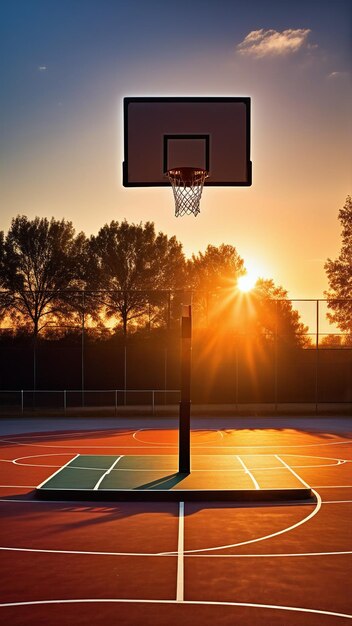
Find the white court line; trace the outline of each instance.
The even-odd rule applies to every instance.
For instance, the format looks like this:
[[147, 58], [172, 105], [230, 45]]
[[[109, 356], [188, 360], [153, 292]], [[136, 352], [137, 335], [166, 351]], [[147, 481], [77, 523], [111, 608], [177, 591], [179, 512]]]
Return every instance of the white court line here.
[[0, 488], [33, 488], [33, 489], [37, 487], [32, 485], [31, 486], [27, 485], [26, 485], [0, 485]]
[[199, 554], [193, 554], [185, 555], [186, 558], [235, 558], [277, 558], [304, 557], [321, 556], [327, 556], [348, 555], [352, 554], [352, 551], [333, 551], [331, 552], [318, 552], [296, 553], [278, 553], [256, 554], [222, 554], [224, 555], [212, 554], [207, 555]]
[[237, 454], [237, 457], [236, 457], [241, 464], [244, 469], [246, 474], [248, 474], [254, 485], [256, 490], [259, 490], [260, 488], [258, 483], [255, 478], [251, 472], [239, 456]]
[[[19, 461], [26, 459], [55, 456], [66, 456], [70, 454], [69, 452], [65, 453], [52, 453], [33, 455], [22, 456], [12, 460], [10, 459], [0, 459], [0, 462], [14, 463], [14, 464], [27, 467], [45, 467], [49, 468], [60, 467], [56, 465], [40, 464], [22, 463]], [[284, 454], [286, 456], [304, 458], [322, 459], [327, 460], [336, 461], [336, 463], [305, 465], [294, 465], [290, 467], [303, 468], [334, 467], [351, 461], [343, 459], [339, 459], [332, 457], [324, 457], [313, 455]], [[253, 470], [257, 469], [264, 470], [275, 470], [284, 469], [286, 468], [277, 467], [269, 468], [255, 467], [249, 469]], [[229, 470], [224, 469], [220, 470], [215, 469], [211, 471], [226, 471], [237, 472], [242, 470], [233, 469]], [[124, 468], [115, 471], [146, 471], [137, 469], [131, 470]], [[254, 454], [246, 455], [242, 454], [242, 456], [258, 457], [258, 454]], [[272, 454], [262, 454], [259, 456], [275, 456]], [[80, 467], [79, 469], [100, 469], [90, 467], [88, 468]], [[194, 469], [193, 471], [206, 471], [204, 470], [198, 470]], [[210, 456], [208, 455], [196, 455], [199, 456]], [[231, 455], [221, 455], [224, 456], [233, 456]], [[149, 456], [148, 454], [143, 456]], [[164, 454], [159, 456], [165, 456]]]
[[177, 573], [176, 596], [176, 602], [184, 602], [184, 502], [179, 502], [179, 511], [178, 540], [177, 563]]
[[[57, 465], [22, 463], [19, 461], [26, 459], [55, 456], [66, 456], [70, 454], [69, 452], [65, 453], [52, 453], [33, 455], [29, 455], [10, 460], [12, 459], [0, 459], [1, 462], [13, 463], [20, 466], [29, 467], [35, 467], [56, 468], [61, 467]], [[302, 458], [321, 459], [335, 461], [335, 463], [306, 465], [293, 465], [290, 467], [302, 468], [306, 468], [335, 467], [352, 461], [330, 457], [324, 457], [313, 455], [284, 454], [285, 456]], [[250, 468], [252, 471], [257, 469], [264, 470], [276, 470], [287, 469], [284, 467], [279, 467], [277, 466], [272, 468], [254, 467]], [[243, 470], [235, 469], [214, 469], [211, 471], [226, 472], [226, 471], [233, 472], [239, 472]], [[125, 468], [120, 468], [114, 471], [145, 471], [145, 469], [140, 469], [136, 468], [132, 470]], [[245, 455], [243, 453], [242, 456], [257, 457], [258, 454]], [[92, 469], [100, 469], [89, 467], [90, 468], [80, 467], [81, 470]], [[272, 454], [261, 454], [260, 456], [275, 456]], [[194, 472], [203, 471], [207, 470], [201, 470], [193, 469]], [[196, 455], [200, 457], [210, 455]], [[166, 469], [162, 470], [159, 468], [160, 471], [167, 471]], [[168, 455], [158, 455], [161, 456], [170, 456]], [[224, 456], [233, 456], [231, 455], [221, 455]], [[146, 457], [150, 455], [142, 455]]]
[[59, 468], [56, 472], [49, 477], [44, 480], [37, 488], [38, 489], [42, 487], [50, 480], [56, 475], [64, 468], [66, 467], [73, 461], [78, 457], [80, 456], [78, 453], [64, 465]]
[[[173, 467], [163, 468], [158, 467], [158, 468], [153, 467], [147, 468], [119, 468], [113, 471], [123, 472], [121, 471], [134, 472], [157, 471], [170, 471], [177, 470], [177, 464]], [[325, 467], [336, 467], [344, 464], [344, 461], [338, 463], [303, 465], [294, 465], [292, 466], [298, 469], [311, 469]], [[243, 472], [243, 469], [231, 468], [221, 468], [217, 469], [213, 468], [210, 471], [209, 468], [199, 469], [192, 468], [192, 472], [207, 472], [211, 471], [211, 473], [216, 472]], [[281, 466], [267, 467], [257, 466], [259, 467], [247, 468], [249, 472], [257, 470], [264, 471], [272, 471], [276, 470], [281, 471], [286, 471], [286, 468]], [[19, 464], [19, 465], [31, 467], [58, 467], [56, 466], [50, 466], [38, 464]], [[98, 469], [100, 468], [86, 467], [80, 467], [79, 469]], [[140, 455], [145, 458], [149, 458], [153, 455]], [[221, 457], [226, 456], [233, 456], [231, 455], [221, 455]], [[164, 457], [168, 455], [160, 455]]]
[[[101, 598], [86, 598], [84, 599], [65, 599], [29, 601], [4, 603], [0, 604], [0, 608], [27, 606], [66, 604], [84, 604], [117, 603], [140, 604], [154, 604], [171, 605], [178, 604], [176, 600], [133, 599]], [[242, 607], [288, 611], [324, 615], [352, 619], [352, 615], [348, 614], [309, 608], [295, 607], [280, 605], [262, 604], [238, 602], [204, 601], [188, 600], [183, 604], [197, 606], [221, 606]]]
[[110, 473], [121, 459], [122, 457], [123, 459], [123, 455], [118, 457], [117, 458], [112, 465], [100, 478], [94, 487], [93, 490], [98, 490], [102, 482], [106, 476], [110, 474]]
[[278, 455], [274, 455], [277, 460], [283, 464], [301, 483], [306, 487], [309, 489], [311, 488], [293, 469], [282, 459]]
[[[185, 551], [185, 554], [213, 551], [241, 546], [259, 542], [262, 541], [273, 538], [297, 528], [311, 519], [318, 513], [322, 505], [322, 501], [319, 493], [312, 489], [312, 491], [316, 498], [316, 505], [313, 511], [307, 516], [298, 522], [290, 526], [275, 532], [268, 535], [245, 541], [236, 543], [219, 546], [190, 550]], [[310, 489], [312, 488], [306, 483], [294, 472], [293, 472], [302, 483]], [[288, 469], [290, 469], [288, 465]]]
[[[177, 558], [179, 553], [154, 553], [132, 552], [114, 552], [92, 551], [67, 550], [47, 549], [26, 548], [18, 547], [5, 547], [1, 546], [0, 551], [59, 554], [94, 556], [110, 556], [148, 557], [161, 558], [168, 557]], [[332, 551], [330, 552], [318, 552], [296, 553], [287, 553], [243, 554], [183, 554], [184, 558], [269, 558], [311, 557], [314, 556], [340, 556], [352, 554], [352, 551]]]
[[[132, 435], [135, 440], [142, 443], [149, 445], [155, 445], [155, 442], [146, 441], [138, 437], [138, 433], [145, 431], [152, 431], [160, 433], [160, 429], [150, 428], [141, 428], [136, 431]], [[192, 428], [190, 433], [193, 433], [201, 431], [205, 433], [213, 432], [217, 435], [219, 434], [221, 439], [223, 439], [224, 435], [222, 431], [218, 429], [204, 429], [198, 428], [196, 429]], [[157, 444], [161, 447], [175, 447], [176, 444], [173, 442], [169, 443], [169, 442], [160, 442]], [[196, 446], [201, 447], [208, 442], [204, 441], [199, 443], [192, 442], [192, 447]], [[177, 435], [177, 431], [174, 429], [175, 435]]]
[[292, 457], [311, 458], [322, 459], [339, 461], [345, 463], [352, 463], [352, 459], [344, 459], [333, 457], [329, 457], [314, 455], [307, 455], [295, 454], [285, 453], [285, 457], [290, 456], [288, 457], [294, 456]]
[[323, 504], [331, 504], [352, 503], [352, 500], [338, 500], [334, 501], [323, 501]]
[[[301, 448], [314, 447], [319, 447], [335, 445], [352, 445], [352, 440], [348, 440], [346, 441], [329, 442], [323, 443], [278, 445], [276, 444], [268, 445], [255, 445], [257, 446], [250, 445], [242, 446], [238, 445], [228, 446], [225, 445], [219, 446], [196, 444], [207, 449], [246, 449], [244, 450], [253, 449]], [[78, 444], [74, 446], [58, 445], [48, 445], [24, 443], [13, 440], [0, 439], [0, 442], [10, 443], [21, 446], [48, 448], [70, 448], [79, 446], [80, 448], [97, 449], [115, 449], [119, 448], [130, 449], [145, 449], [145, 446], [128, 446], [123, 444], [110, 446], [86, 445], [85, 446]], [[163, 449], [167, 446], [159, 445], [149, 445], [148, 449]], [[167, 448], [178, 448], [178, 444], [168, 444]]]
[[30, 455], [19, 457], [16, 458], [11, 461], [13, 464], [24, 465], [31, 465], [27, 464], [19, 463], [19, 461], [26, 459], [39, 458], [57, 456], [69, 456], [70, 452], [66, 452], [62, 453], [52, 453], [44, 454]]
[[[157, 553], [119, 552], [86, 551], [72, 550], [41, 549], [31, 548], [9, 547], [4, 547], [0, 546], [0, 551], [11, 551], [20, 552], [41, 553], [58, 554], [75, 555], [98, 556], [114, 556], [147, 557], [153, 557], [155, 558], [161, 556]], [[176, 558], [178, 554], [175, 553], [171, 554], [167, 554], [162, 556], [170, 556]]]
[[[185, 554], [214, 551], [222, 549], [227, 549], [259, 542], [275, 537], [290, 531], [309, 521], [312, 518], [318, 513], [321, 507], [322, 502], [320, 497], [318, 493], [312, 490], [317, 499], [316, 505], [313, 511], [307, 516], [298, 522], [290, 526], [275, 532], [268, 535], [245, 541], [236, 543], [219, 546], [209, 547], [193, 550], [189, 550], [185, 551]], [[170, 553], [160, 553], [163, 554], [172, 554]]]
[[320, 485], [318, 486], [314, 486], [314, 489], [319, 489], [342, 488], [352, 488], [352, 485]]

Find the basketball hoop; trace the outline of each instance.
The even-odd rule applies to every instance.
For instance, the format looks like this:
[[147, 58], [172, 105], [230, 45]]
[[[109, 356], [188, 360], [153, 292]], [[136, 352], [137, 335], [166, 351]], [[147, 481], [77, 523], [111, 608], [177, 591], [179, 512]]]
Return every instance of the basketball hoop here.
[[199, 207], [205, 178], [209, 175], [207, 171], [203, 169], [190, 167], [181, 167], [168, 170], [167, 175], [172, 186], [175, 203], [175, 217], [193, 214], [196, 216], [200, 211]]

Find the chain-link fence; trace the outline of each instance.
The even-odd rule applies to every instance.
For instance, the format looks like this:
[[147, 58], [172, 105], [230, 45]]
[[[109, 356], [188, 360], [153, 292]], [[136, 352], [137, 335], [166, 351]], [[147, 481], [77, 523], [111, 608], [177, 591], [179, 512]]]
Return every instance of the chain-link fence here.
[[[276, 410], [285, 405], [337, 406], [348, 411], [352, 400], [352, 333], [335, 327], [328, 318], [334, 311], [332, 304], [346, 310], [346, 320], [350, 314], [352, 301], [261, 299], [248, 295], [234, 295], [224, 290], [216, 292], [134, 292], [126, 297], [120, 292], [64, 292], [65, 306], [49, 319], [38, 334], [33, 333], [33, 322], [24, 316], [17, 316], [16, 323], [4, 315], [0, 338], [0, 401], [3, 413], [12, 410], [20, 412], [50, 408], [66, 413], [83, 407], [86, 411], [106, 408], [114, 415], [130, 406], [148, 407], [149, 412], [155, 414], [159, 407], [177, 406], [179, 386], [179, 319], [181, 302], [192, 297], [193, 310], [192, 400], [194, 405], [214, 404], [231, 406], [238, 411], [247, 406], [269, 406]], [[131, 305], [128, 311], [121, 306], [127, 302]]]

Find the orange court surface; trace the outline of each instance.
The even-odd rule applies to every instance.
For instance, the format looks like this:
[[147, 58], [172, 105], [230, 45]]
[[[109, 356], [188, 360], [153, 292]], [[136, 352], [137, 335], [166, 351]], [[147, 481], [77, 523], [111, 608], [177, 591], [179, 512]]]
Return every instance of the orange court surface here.
[[211, 456], [213, 473], [224, 468], [258, 490], [276, 485], [284, 471], [312, 489], [312, 497], [304, 501], [247, 502], [215, 501], [143, 502], [68, 500], [61, 497], [47, 501], [38, 498], [36, 488], [78, 455], [109, 456], [114, 459], [132, 456], [177, 456], [178, 444], [177, 421], [172, 419], [106, 419], [34, 418], [1, 420], [1, 482], [0, 491], [2, 564], [0, 614], [2, 623], [21, 626], [105, 625], [232, 626], [329, 626], [347, 623], [352, 619], [351, 583], [352, 577], [352, 452], [351, 419], [339, 417], [283, 418], [213, 418], [193, 419], [191, 436], [192, 472], [203, 471], [203, 460]]

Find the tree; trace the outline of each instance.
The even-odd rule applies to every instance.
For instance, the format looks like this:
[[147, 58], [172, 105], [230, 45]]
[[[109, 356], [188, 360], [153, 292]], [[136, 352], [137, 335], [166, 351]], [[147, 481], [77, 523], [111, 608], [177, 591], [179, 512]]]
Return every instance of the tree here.
[[85, 237], [81, 232], [77, 238], [71, 222], [36, 217], [31, 221], [25, 216], [18, 216], [12, 220], [11, 226], [3, 243], [0, 268], [0, 278], [4, 296], [6, 300], [8, 313], [15, 322], [27, 324], [33, 335], [34, 357], [33, 361], [34, 371], [34, 389], [36, 385], [36, 348], [37, 338], [40, 332], [54, 322], [67, 319], [72, 313], [72, 293], [63, 291], [80, 289], [84, 284], [80, 274], [82, 263], [82, 256], [85, 245]]
[[204, 253], [200, 252], [196, 255], [192, 254], [192, 259], [188, 263], [188, 280], [191, 288], [195, 290], [210, 291], [227, 288], [233, 289], [236, 285], [239, 276], [245, 273], [244, 266], [244, 262], [237, 252], [234, 246], [226, 244], [222, 244], [218, 247], [209, 244]]
[[341, 234], [342, 238], [341, 250], [338, 258], [334, 260], [328, 259], [324, 266], [328, 279], [330, 290], [324, 293], [328, 299], [328, 306], [332, 312], [328, 312], [327, 316], [330, 322], [337, 325], [341, 331], [350, 335], [352, 334], [352, 198], [348, 195], [344, 207], [339, 210], [338, 218], [341, 222], [342, 230]]
[[160, 293], [182, 288], [185, 261], [181, 245], [174, 236], [170, 238], [160, 232], [156, 234], [154, 224], [150, 222], [143, 224], [130, 224], [125, 220], [121, 223], [114, 221], [101, 228], [97, 236], [91, 238], [90, 243], [91, 252], [97, 268], [95, 284], [91, 283], [93, 288], [107, 291], [99, 295], [99, 300], [106, 308], [106, 316], [111, 317], [118, 315], [122, 321], [123, 331], [126, 337], [129, 321], [140, 319], [150, 307], [159, 310], [166, 295]]
[[352, 347], [352, 335], [350, 338], [346, 337], [336, 334], [330, 334], [325, 336], [324, 336], [320, 342], [320, 346], [328, 348], [339, 348]]
[[4, 286], [2, 274], [1, 269], [4, 263], [4, 232], [0, 230], [0, 320], [2, 321], [6, 316], [8, 310], [9, 304], [9, 296], [6, 290], [4, 290]]
[[32, 328], [33, 335], [37, 336], [53, 319], [67, 315], [68, 296], [64, 297], [63, 290], [83, 288], [83, 281], [79, 275], [81, 258], [83, 252], [85, 236], [81, 233], [76, 237], [73, 227], [71, 222], [36, 217], [31, 221], [25, 216], [18, 216], [13, 219], [4, 242], [0, 272], [2, 288], [9, 292], [9, 307], [14, 317], [19, 316], [23, 319], [28, 321]]
[[279, 338], [281, 343], [303, 347], [309, 346], [310, 342], [308, 335], [308, 327], [303, 324], [300, 320], [300, 316], [297, 310], [293, 309], [292, 302], [287, 299], [287, 292], [282, 286], [275, 286], [273, 279], [259, 279], [252, 293], [252, 300], [254, 313], [253, 318], [257, 332], [263, 335], [268, 339], [272, 339]]
[[202, 323], [207, 325], [211, 319], [217, 318], [221, 311], [222, 316], [226, 315], [225, 309], [233, 297], [237, 283], [238, 278], [245, 273], [244, 262], [233, 245], [226, 244], [222, 244], [218, 247], [209, 244], [204, 253], [200, 252], [196, 255], [192, 254], [192, 258], [187, 265], [187, 280], [189, 288], [194, 292], [193, 299], [195, 314], [199, 316]]

